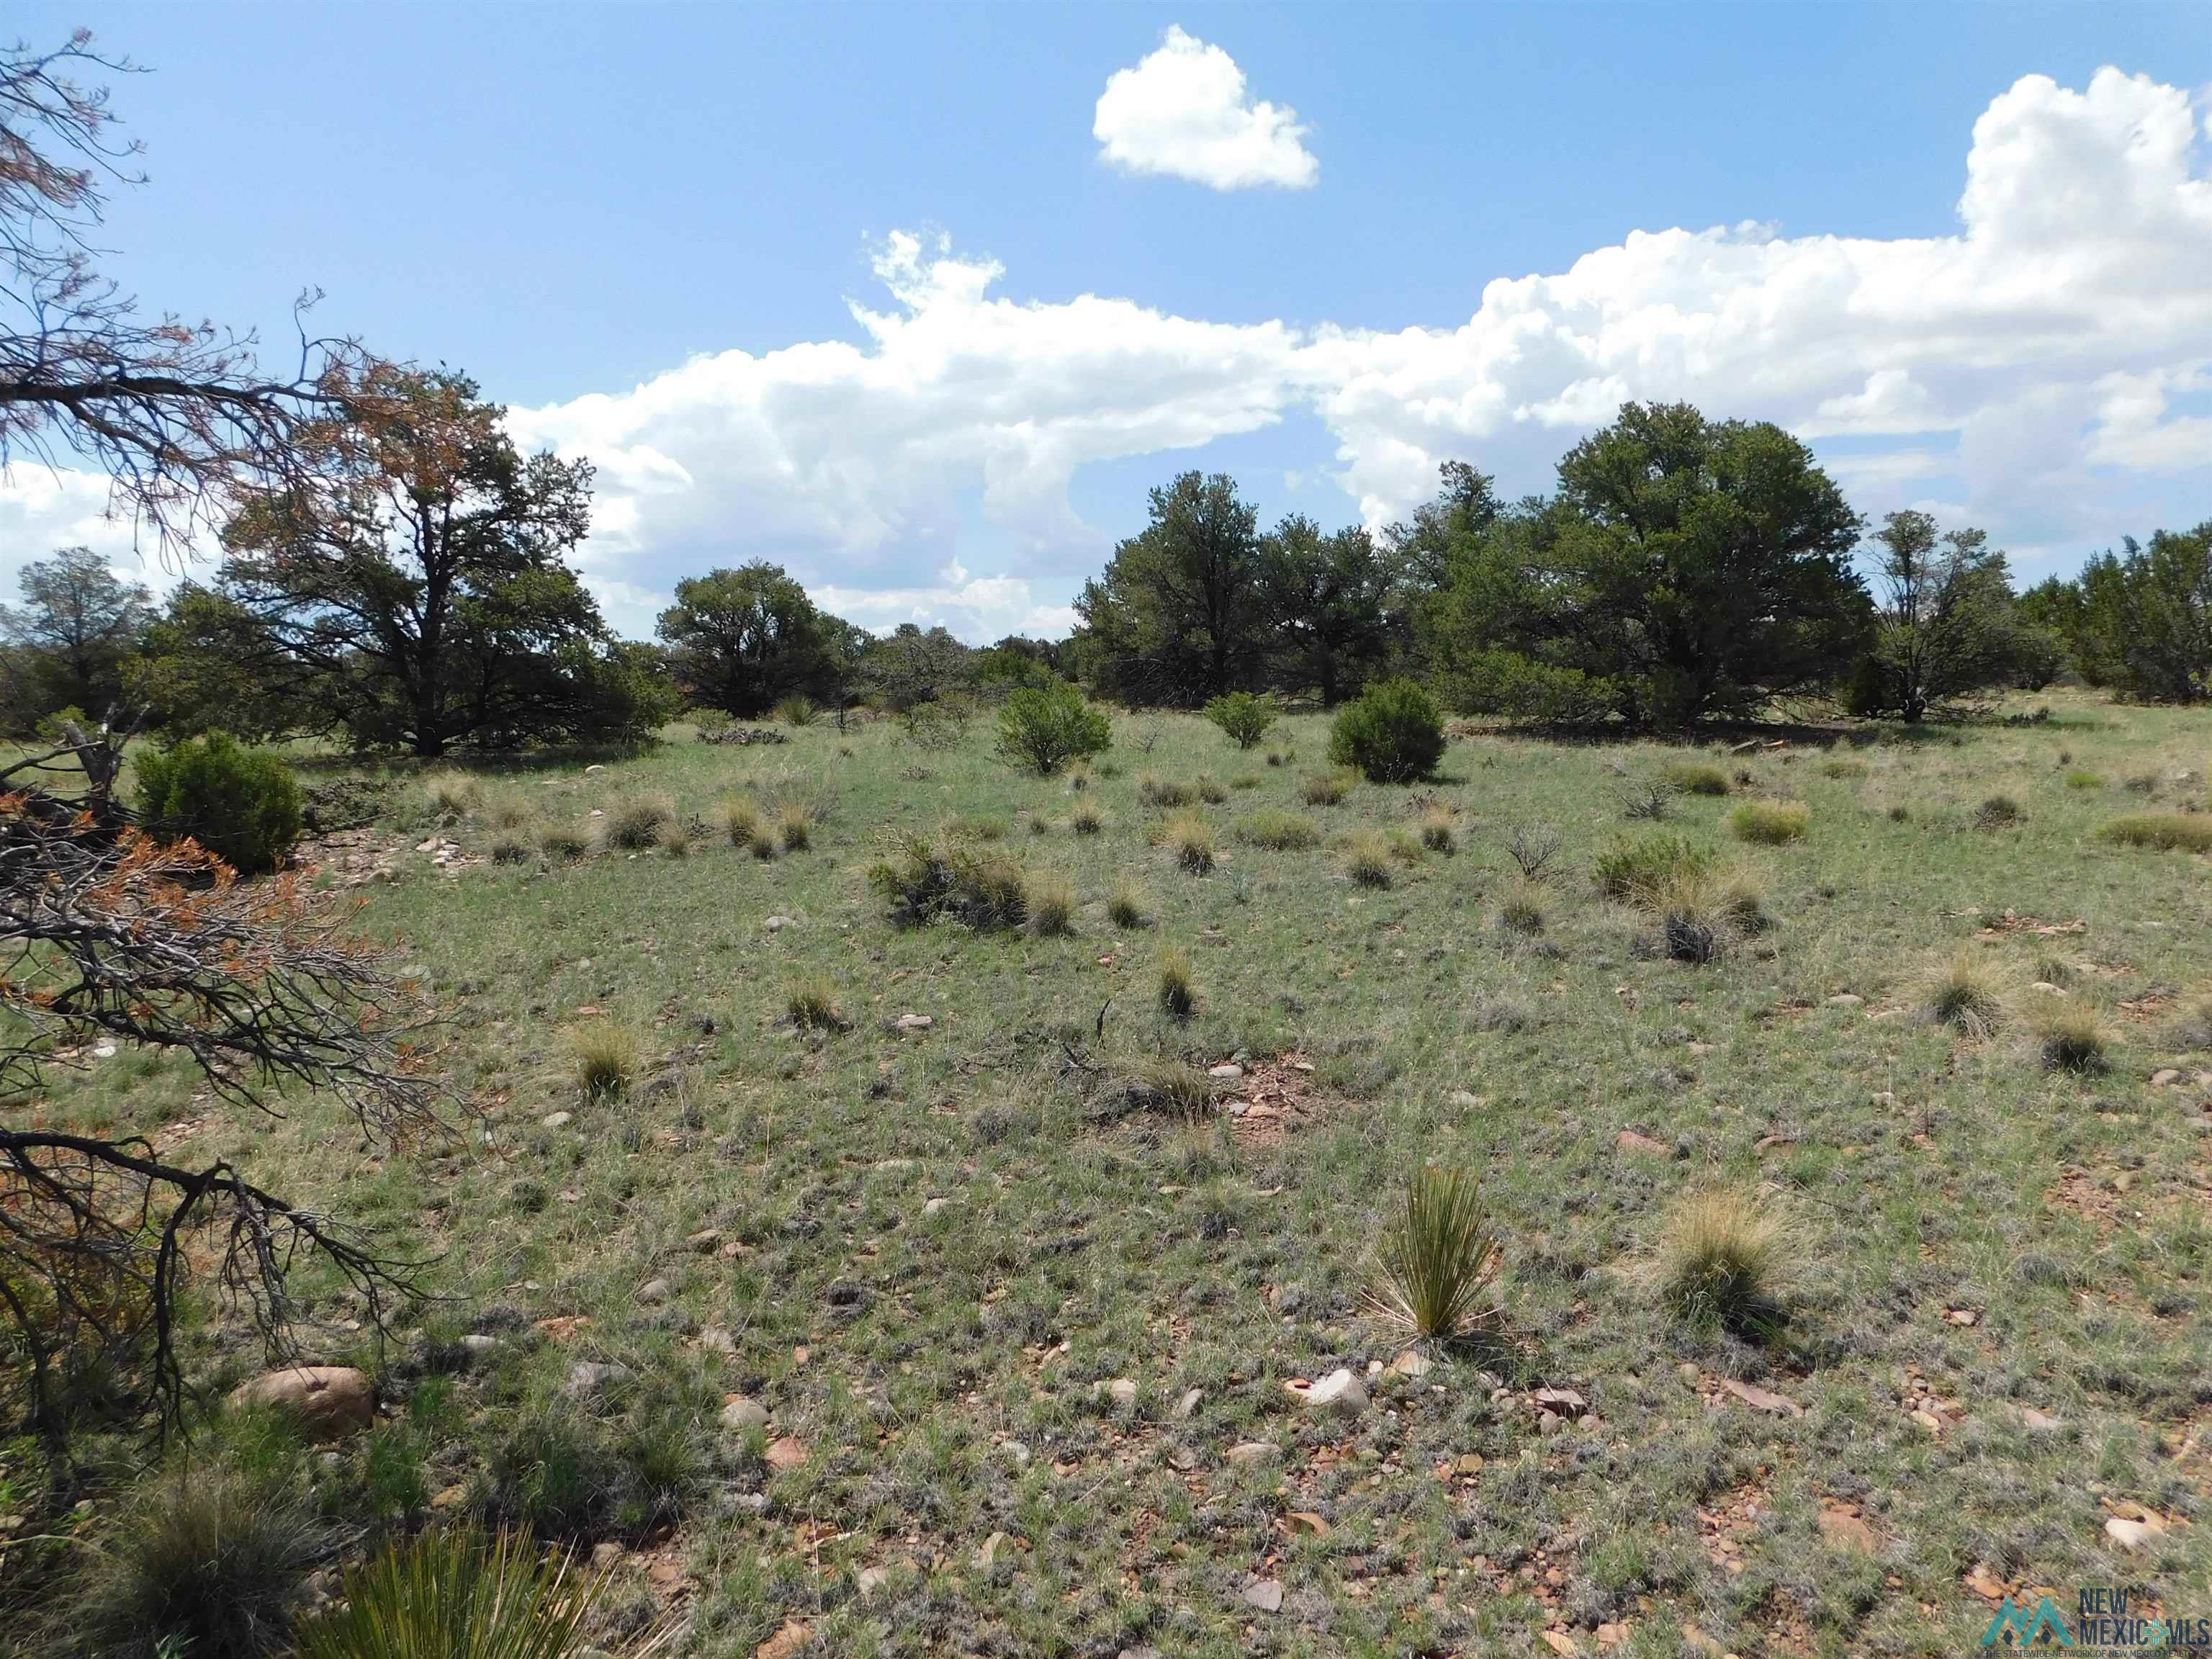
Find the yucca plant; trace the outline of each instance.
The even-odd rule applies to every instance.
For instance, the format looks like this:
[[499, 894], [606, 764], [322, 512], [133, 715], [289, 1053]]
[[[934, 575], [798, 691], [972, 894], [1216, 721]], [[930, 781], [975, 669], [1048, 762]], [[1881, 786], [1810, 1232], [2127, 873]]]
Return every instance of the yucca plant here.
[[1461, 1169], [1425, 1166], [1415, 1171], [1407, 1184], [1402, 1207], [1378, 1241], [1378, 1279], [1370, 1297], [1375, 1311], [1415, 1336], [1440, 1341], [1466, 1335], [1497, 1312], [1489, 1293], [1498, 1266], [1499, 1245], [1487, 1222], [1475, 1173]]
[[[605, 1580], [587, 1575], [563, 1552], [542, 1553], [526, 1535], [503, 1531], [489, 1538], [465, 1529], [428, 1532], [394, 1543], [345, 1575], [342, 1600], [301, 1625], [297, 1650], [301, 1659], [572, 1659], [586, 1649], [582, 1628], [599, 1600]], [[647, 1649], [634, 1644], [625, 1650], [628, 1659], [638, 1659]]]

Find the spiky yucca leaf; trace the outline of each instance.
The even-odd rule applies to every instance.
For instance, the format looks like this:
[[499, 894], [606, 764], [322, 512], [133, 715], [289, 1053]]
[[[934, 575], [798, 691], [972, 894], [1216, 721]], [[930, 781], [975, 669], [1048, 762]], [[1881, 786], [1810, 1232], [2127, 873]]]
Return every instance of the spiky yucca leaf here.
[[1465, 1170], [1426, 1166], [1416, 1171], [1408, 1183], [1403, 1209], [1386, 1231], [1378, 1248], [1380, 1276], [1371, 1300], [1376, 1311], [1418, 1336], [1443, 1340], [1468, 1333], [1495, 1312], [1487, 1293], [1498, 1264], [1499, 1245], [1487, 1224], [1476, 1174]]

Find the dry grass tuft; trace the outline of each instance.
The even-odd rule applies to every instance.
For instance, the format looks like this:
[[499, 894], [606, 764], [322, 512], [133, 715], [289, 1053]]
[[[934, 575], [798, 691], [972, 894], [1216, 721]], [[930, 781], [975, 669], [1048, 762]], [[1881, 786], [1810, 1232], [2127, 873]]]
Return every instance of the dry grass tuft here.
[[1759, 844], [1779, 845], [1802, 839], [1810, 826], [1810, 808], [1803, 803], [1747, 801], [1737, 805], [1729, 815], [1730, 829], [1739, 839]]
[[1110, 921], [1118, 927], [1134, 928], [1145, 925], [1147, 913], [1146, 896], [1133, 883], [1125, 878], [1118, 881], [1106, 903], [1106, 912]]
[[802, 1030], [842, 1030], [846, 1024], [838, 1006], [835, 985], [826, 975], [815, 975], [800, 980], [790, 989], [787, 1000], [787, 1012], [794, 1024]]
[[1199, 876], [1211, 872], [1218, 857], [1218, 844], [1214, 827], [1199, 813], [1179, 813], [1162, 826], [1159, 841], [1172, 852], [1179, 866]]
[[778, 803], [777, 832], [785, 851], [800, 851], [810, 848], [813, 833], [813, 819], [808, 808], [802, 801], [787, 798]]
[[1279, 851], [1308, 850], [1320, 844], [1320, 829], [1310, 820], [1279, 809], [1262, 809], [1244, 818], [1237, 828], [1238, 838], [1250, 844]]
[[1065, 876], [1048, 872], [1032, 875], [1026, 883], [1025, 896], [1030, 923], [1035, 933], [1042, 938], [1072, 934], [1078, 901], [1075, 888]]
[[1140, 775], [1136, 783], [1139, 798], [1146, 805], [1159, 809], [1171, 809], [1189, 806], [1196, 799], [1196, 791], [1188, 784], [1178, 780], [1165, 779], [1147, 771]]
[[646, 850], [659, 844], [664, 834], [676, 823], [677, 814], [673, 799], [666, 794], [655, 793], [623, 798], [606, 811], [601, 829], [601, 838], [608, 848], [626, 850]]
[[1660, 770], [1661, 780], [1677, 793], [1711, 797], [1725, 796], [1731, 791], [1728, 775], [1719, 767], [1709, 763], [1686, 761], [1675, 761], [1665, 764]]
[[2095, 1009], [2077, 997], [2051, 997], [2040, 1002], [2029, 1020], [2045, 1068], [2078, 1075], [2095, 1074], [2108, 1069], [2109, 1034]]
[[1455, 816], [1448, 806], [1439, 804], [1429, 807], [1423, 812], [1419, 824], [1421, 844], [1430, 850], [1449, 854], [1456, 851], [1456, 828]]
[[2179, 813], [2142, 813], [2125, 816], [2106, 823], [2099, 833], [2101, 838], [2120, 845], [2160, 851], [2181, 850], [2194, 853], [2212, 852], [2212, 815]]
[[425, 775], [423, 787], [432, 809], [443, 818], [457, 819], [466, 816], [483, 806], [484, 797], [482, 781], [471, 775], [450, 769], [441, 769]]
[[2002, 979], [1994, 965], [1970, 950], [1961, 950], [1929, 979], [1924, 995], [1925, 1004], [1933, 1018], [1974, 1041], [1985, 1041], [2003, 1020]]
[[1733, 1188], [1713, 1187], [1686, 1194], [1668, 1211], [1648, 1269], [1663, 1306], [1690, 1324], [1754, 1338], [1770, 1334], [1780, 1323], [1779, 1279], [1790, 1239], [1783, 1221], [1759, 1194]]
[[1343, 844], [1343, 868], [1346, 874], [1358, 884], [1381, 889], [1392, 885], [1394, 849], [1389, 838], [1378, 830], [1362, 830], [1347, 836]]
[[1178, 945], [1164, 946], [1159, 957], [1158, 995], [1161, 1009], [1173, 1019], [1188, 1020], [1195, 1012], [1199, 1000], [1188, 951]]
[[1352, 779], [1342, 771], [1308, 775], [1301, 786], [1301, 798], [1307, 805], [1334, 805], [1341, 802], [1352, 787]]
[[626, 1091], [639, 1066], [641, 1048], [637, 1037], [626, 1028], [603, 1021], [578, 1029], [571, 1036], [576, 1079], [586, 1100], [605, 1101], [618, 1098]]
[[761, 842], [766, 836], [766, 822], [758, 804], [750, 796], [736, 795], [725, 799], [720, 804], [720, 811], [728, 841], [735, 847], [750, 847]]

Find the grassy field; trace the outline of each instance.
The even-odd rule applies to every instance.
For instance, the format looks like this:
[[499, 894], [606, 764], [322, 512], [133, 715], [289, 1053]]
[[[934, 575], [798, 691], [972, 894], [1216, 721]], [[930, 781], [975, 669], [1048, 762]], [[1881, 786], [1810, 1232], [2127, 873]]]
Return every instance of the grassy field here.
[[[216, 1153], [439, 1255], [443, 1303], [380, 1356], [343, 1300], [310, 1305], [316, 1358], [380, 1367], [388, 1419], [307, 1470], [325, 1510], [379, 1523], [467, 1511], [532, 1524], [617, 1565], [606, 1641], [673, 1607], [701, 1655], [1954, 1654], [1972, 1650], [2002, 1595], [2136, 1585], [2166, 1614], [2212, 1614], [2203, 1527], [2212, 1474], [2212, 1354], [2203, 1306], [2212, 1220], [2212, 918], [2202, 855], [2101, 835], [2114, 818], [2203, 809], [2212, 717], [2057, 697], [2046, 718], [1823, 744], [1565, 745], [1496, 732], [1457, 736], [1432, 783], [1326, 794], [1325, 723], [1293, 718], [1247, 753], [1194, 718], [1127, 716], [1080, 787], [1000, 766], [981, 723], [953, 750], [916, 749], [890, 723], [809, 726], [768, 748], [672, 740], [641, 757], [439, 779], [398, 778], [376, 824], [319, 856], [441, 1015], [439, 1064], [482, 1117], [470, 1144], [376, 1158], [319, 1102], [265, 1126], [214, 1114], [175, 1067], [124, 1053], [56, 1088], [53, 1112]], [[1502, 1249], [1497, 1317], [1474, 1341], [1415, 1349], [1372, 1305], [1377, 1232], [1427, 1163], [1477, 1171]], [[1716, 1189], [1778, 1231], [1772, 1322], [1747, 1334], [1680, 1317], [1658, 1292], [1671, 1218]], [[1017, 928], [896, 925], [868, 869], [913, 830], [1020, 865], [1046, 915]], [[1600, 892], [1617, 842], [1679, 836], [1691, 950], [1632, 883]], [[1364, 1382], [1364, 1410], [1318, 1410], [1285, 1386], [1346, 1367]], [[218, 1381], [253, 1368], [252, 1343], [210, 1320], [194, 1357]], [[1187, 956], [1194, 1011], [1163, 1008], [1163, 955]], [[730, 796], [761, 809], [755, 845], [731, 843]], [[652, 833], [664, 801], [689, 836]]]

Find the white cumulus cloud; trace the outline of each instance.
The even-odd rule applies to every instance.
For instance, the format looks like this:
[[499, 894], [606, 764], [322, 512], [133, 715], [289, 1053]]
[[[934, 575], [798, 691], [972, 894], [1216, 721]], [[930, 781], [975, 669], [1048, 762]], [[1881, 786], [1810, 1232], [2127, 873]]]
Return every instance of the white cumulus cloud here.
[[1297, 124], [1295, 109], [1251, 98], [1244, 73], [1225, 51], [1170, 26], [1155, 52], [1110, 76], [1096, 105], [1093, 133], [1107, 161], [1133, 173], [1173, 176], [1226, 191], [1260, 186], [1310, 188], [1318, 179], [1319, 161], [1304, 145], [1308, 129]]

